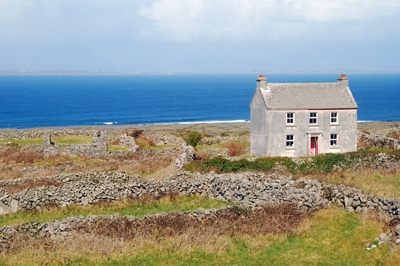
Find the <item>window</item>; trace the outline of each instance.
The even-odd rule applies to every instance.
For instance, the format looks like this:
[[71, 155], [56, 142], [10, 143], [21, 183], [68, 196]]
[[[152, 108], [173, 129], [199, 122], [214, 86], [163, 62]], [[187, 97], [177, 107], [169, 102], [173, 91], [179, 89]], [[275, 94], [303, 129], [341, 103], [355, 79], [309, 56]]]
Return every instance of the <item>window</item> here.
[[337, 146], [338, 144], [338, 134], [330, 134], [330, 145], [333, 146]]
[[294, 124], [294, 113], [287, 113], [286, 116], [286, 124]]
[[309, 122], [311, 124], [317, 124], [317, 114], [316, 112], [312, 112], [310, 113]]
[[286, 135], [286, 147], [289, 148], [294, 148], [294, 135]]
[[331, 112], [330, 119], [330, 123], [333, 124], [337, 124], [338, 122], [338, 113], [336, 112]]

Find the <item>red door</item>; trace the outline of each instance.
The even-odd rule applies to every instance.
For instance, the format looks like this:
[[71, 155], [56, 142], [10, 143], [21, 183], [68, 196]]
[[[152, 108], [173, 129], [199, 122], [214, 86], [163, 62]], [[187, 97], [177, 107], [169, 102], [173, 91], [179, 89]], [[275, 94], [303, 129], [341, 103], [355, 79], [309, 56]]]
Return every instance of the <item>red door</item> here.
[[314, 155], [318, 154], [318, 137], [316, 136], [312, 136], [311, 139], [310, 148], [310, 152], [313, 156]]

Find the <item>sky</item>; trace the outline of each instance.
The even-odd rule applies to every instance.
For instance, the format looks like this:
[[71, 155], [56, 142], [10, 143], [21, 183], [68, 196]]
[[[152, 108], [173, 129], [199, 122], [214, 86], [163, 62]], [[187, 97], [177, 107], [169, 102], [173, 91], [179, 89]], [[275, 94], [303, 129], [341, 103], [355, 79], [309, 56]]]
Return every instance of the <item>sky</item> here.
[[113, 71], [176, 73], [233, 73], [261, 72], [356, 71], [377, 71], [400, 72], [400, 0], [0, 0], [0, 70], [33, 71]]

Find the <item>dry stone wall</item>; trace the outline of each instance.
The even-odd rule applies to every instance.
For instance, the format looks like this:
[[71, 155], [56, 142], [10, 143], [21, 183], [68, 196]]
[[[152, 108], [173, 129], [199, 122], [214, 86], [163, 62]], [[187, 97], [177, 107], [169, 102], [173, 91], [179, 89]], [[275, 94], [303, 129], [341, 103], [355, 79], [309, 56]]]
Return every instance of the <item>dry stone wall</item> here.
[[96, 158], [100, 158], [105, 157], [108, 153], [108, 142], [106, 134], [104, 131], [95, 131], [93, 134], [93, 142], [89, 144], [70, 144], [65, 147], [61, 147], [58, 143], [54, 143], [51, 138], [50, 134], [44, 136], [43, 155], [46, 157], [62, 154], [63, 155], [69, 155], [82, 156], [84, 155]]
[[[272, 203], [289, 202], [294, 203], [306, 211], [321, 208], [330, 204], [344, 207], [349, 211], [354, 211], [358, 212], [372, 210], [383, 211], [392, 218], [397, 218], [400, 210], [400, 200], [386, 198], [362, 193], [358, 190], [347, 186], [324, 183], [314, 180], [301, 179], [297, 180], [274, 174], [268, 175], [261, 173], [220, 174], [211, 173], [204, 174], [181, 172], [168, 178], [164, 181], [144, 180], [138, 175], [129, 175], [124, 172], [113, 172], [62, 174], [47, 178], [59, 181], [63, 184], [59, 186], [40, 187], [35, 189], [27, 189], [19, 193], [11, 195], [4, 189], [0, 189], [0, 201], [3, 207], [2, 213], [36, 209], [40, 209], [49, 204], [53, 205], [66, 206], [73, 204], [91, 204], [101, 201], [109, 201], [121, 199], [128, 197], [138, 197], [145, 194], [157, 195], [175, 192], [182, 194], [199, 194], [206, 197], [219, 199], [224, 201], [231, 202], [247, 208], [254, 208]], [[0, 183], [8, 186], [21, 181], [19, 180], [7, 180]]]
[[[367, 144], [367, 146], [371, 147], [375, 147], [393, 149], [400, 149], [400, 139], [388, 137], [389, 134], [390, 136], [391, 131], [389, 130], [382, 130], [378, 131], [365, 132], [359, 131], [358, 134], [358, 140], [363, 142]], [[395, 132], [397, 131], [392, 131]]]
[[[267, 175], [263, 173], [217, 174], [213, 173], [205, 174], [182, 172], [168, 177], [165, 181], [145, 180], [138, 175], [130, 175], [124, 172], [117, 171], [114, 172], [62, 174], [47, 178], [61, 182], [61, 186], [51, 186], [25, 190], [15, 194], [9, 194], [7, 190], [0, 188], [0, 214], [38, 209], [49, 205], [65, 207], [74, 204], [85, 205], [103, 201], [112, 201], [130, 197], [139, 197], [146, 194], [156, 196], [164, 195], [173, 192], [177, 192], [183, 195], [199, 194], [205, 197], [213, 198], [234, 203], [245, 208], [252, 209], [269, 204], [291, 203], [296, 205], [301, 209], [306, 212], [332, 205], [340, 206], [351, 212], [360, 212], [377, 211], [385, 215], [395, 223], [399, 221], [400, 202], [396, 199], [392, 199], [363, 193], [359, 190], [342, 185], [329, 184], [313, 180], [302, 179], [294, 180], [290, 177], [281, 176], [276, 174]], [[66, 231], [59, 227], [63, 224], [58, 221], [57, 225], [46, 224], [49, 229], [60, 233]], [[400, 224], [397, 231], [391, 235], [393, 241], [400, 242]], [[0, 181], [0, 186], [7, 187], [21, 180]], [[0, 231], [4, 233], [8, 227], [2, 227]]]

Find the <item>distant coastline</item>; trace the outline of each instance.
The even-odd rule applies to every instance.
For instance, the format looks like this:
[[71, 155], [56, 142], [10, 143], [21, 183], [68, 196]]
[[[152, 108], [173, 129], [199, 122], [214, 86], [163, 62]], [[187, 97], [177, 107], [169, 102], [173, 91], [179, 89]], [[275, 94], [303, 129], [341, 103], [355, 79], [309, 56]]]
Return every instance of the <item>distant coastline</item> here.
[[251, 74], [255, 75], [264, 74], [282, 74], [286, 75], [295, 74], [293, 75], [302, 74], [306, 75], [321, 74], [339, 74], [343, 73], [350, 74], [400, 74], [400, 70], [369, 70], [335, 69], [329, 70], [262, 70], [240, 71], [214, 71], [206, 72], [208, 71], [200, 72], [162, 72], [140, 71], [100, 71], [94, 70], [90, 71], [68, 70], [59, 70], [61, 71], [53, 70], [0, 70], [0, 75], [33, 76], [154, 76], [161, 75], [159, 76], [178, 75], [246, 75]]

